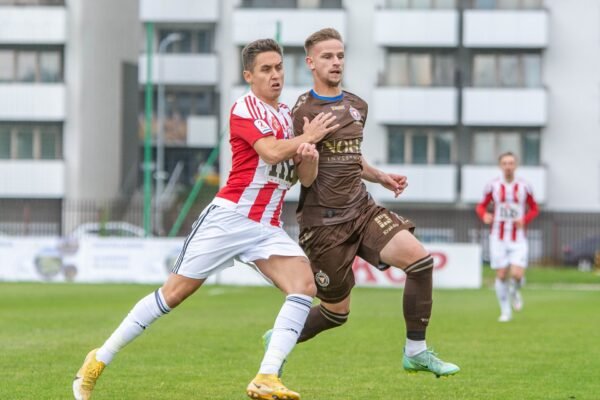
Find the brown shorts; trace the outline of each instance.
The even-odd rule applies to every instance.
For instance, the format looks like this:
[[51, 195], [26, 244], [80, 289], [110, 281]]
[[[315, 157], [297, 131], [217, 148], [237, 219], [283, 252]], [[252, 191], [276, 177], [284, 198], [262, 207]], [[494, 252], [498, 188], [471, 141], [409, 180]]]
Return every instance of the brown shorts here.
[[358, 256], [371, 264], [376, 266], [380, 265], [379, 255], [381, 251], [397, 232], [404, 230], [414, 231], [415, 225], [411, 221], [371, 202], [356, 219], [335, 225], [318, 226], [302, 228], [300, 232], [300, 244], [310, 260], [317, 287], [317, 297], [325, 302], [336, 303], [346, 298], [355, 284], [355, 280], [352, 268], [355, 257]]

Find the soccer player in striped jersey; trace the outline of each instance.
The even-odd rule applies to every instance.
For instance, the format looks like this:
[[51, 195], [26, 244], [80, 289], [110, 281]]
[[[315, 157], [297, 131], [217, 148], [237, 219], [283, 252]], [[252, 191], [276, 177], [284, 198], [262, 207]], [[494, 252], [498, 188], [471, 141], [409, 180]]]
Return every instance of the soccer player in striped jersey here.
[[319, 156], [314, 144], [339, 126], [333, 124], [335, 117], [328, 113], [319, 115], [311, 121], [303, 120], [302, 135], [295, 138], [289, 108], [278, 101], [284, 82], [282, 51], [278, 44], [269, 38], [249, 43], [242, 51], [243, 75], [251, 91], [238, 99], [230, 111], [230, 139], [233, 161], [228, 181], [196, 221], [170, 274], [163, 286], [138, 302], [102, 347], [89, 352], [73, 383], [74, 399], [89, 399], [101, 373], [119, 351], [143, 332], [151, 323], [169, 312], [197, 290], [209, 276], [232, 265], [235, 259], [254, 264], [261, 272], [286, 294], [286, 299], [274, 323], [272, 341], [262, 361], [257, 375], [247, 387], [247, 395], [254, 399], [300, 399], [299, 394], [286, 388], [276, 375], [284, 360], [294, 347], [308, 314], [316, 291], [308, 260], [303, 251], [282, 229], [279, 216], [285, 193], [297, 179], [305, 186], [310, 186], [316, 177]]
[[[539, 214], [538, 205], [534, 198], [530, 185], [514, 175], [517, 168], [517, 158], [512, 152], [506, 152], [499, 156], [499, 165], [503, 176], [492, 181], [486, 185], [483, 198], [476, 208], [476, 212], [485, 224], [491, 225], [489, 240], [490, 244], [490, 258], [491, 266], [496, 272], [495, 289], [501, 311], [499, 322], [509, 322], [512, 318], [512, 312], [511, 305], [518, 312], [524, 307], [520, 289], [524, 282], [525, 272], [528, 262], [528, 245], [525, 233], [525, 227]], [[493, 203], [493, 213], [488, 212], [488, 206]]]

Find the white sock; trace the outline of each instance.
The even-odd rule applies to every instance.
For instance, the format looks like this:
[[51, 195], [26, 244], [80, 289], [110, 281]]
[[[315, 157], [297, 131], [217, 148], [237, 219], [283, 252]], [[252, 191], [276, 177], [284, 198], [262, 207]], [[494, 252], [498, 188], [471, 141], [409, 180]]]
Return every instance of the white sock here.
[[495, 288], [497, 297], [500, 307], [502, 315], [511, 315], [511, 310], [509, 298], [509, 286], [507, 282], [496, 277], [495, 284]]
[[98, 351], [96, 355], [97, 360], [101, 361], [107, 365], [111, 362], [117, 352], [140, 335], [152, 323], [161, 316], [165, 315], [171, 310], [168, 306], [165, 300], [161, 289], [157, 289], [156, 291], [146, 296], [137, 303], [113, 333]]
[[275, 321], [270, 342], [261, 364], [259, 371], [262, 374], [277, 374], [284, 360], [293, 349], [302, 330], [309, 312], [312, 305], [312, 297], [300, 294], [289, 294]]
[[426, 350], [427, 350], [426, 341], [424, 340], [412, 340], [407, 338], [404, 350], [404, 352], [408, 357], [412, 357]]

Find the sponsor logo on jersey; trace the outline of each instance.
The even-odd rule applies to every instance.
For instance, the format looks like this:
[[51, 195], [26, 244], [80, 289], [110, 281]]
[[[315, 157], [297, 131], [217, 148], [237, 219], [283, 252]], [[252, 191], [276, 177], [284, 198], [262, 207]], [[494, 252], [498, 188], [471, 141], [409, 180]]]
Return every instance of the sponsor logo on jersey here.
[[349, 111], [351, 115], [354, 120], [359, 121], [361, 120], [361, 116], [359, 111], [353, 107], [351, 107], [350, 106]]
[[315, 276], [315, 280], [318, 286], [322, 287], [323, 288], [327, 287], [330, 283], [330, 279], [327, 274], [326, 275], [323, 271], [319, 271]]
[[281, 125], [277, 119], [278, 118], [272, 117], [271, 120], [271, 125], [275, 131], [275, 132], [279, 132], [281, 129]]
[[345, 105], [339, 105], [337, 106], [331, 106], [331, 110], [334, 111], [344, 110], [345, 109]]
[[272, 130], [271, 128], [264, 120], [260, 119], [258, 119], [254, 121], [255, 128], [256, 127], [262, 134], [266, 134], [273, 131]]
[[353, 139], [348, 139], [328, 140], [323, 143], [324, 147], [332, 153], [337, 154], [360, 153], [361, 149], [361, 138], [357, 138]]

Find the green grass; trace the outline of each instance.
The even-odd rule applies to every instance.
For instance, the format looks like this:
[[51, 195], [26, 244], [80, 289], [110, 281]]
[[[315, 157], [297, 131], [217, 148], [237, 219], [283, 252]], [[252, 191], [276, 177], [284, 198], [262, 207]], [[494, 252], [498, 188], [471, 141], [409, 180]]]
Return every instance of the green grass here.
[[[315, 339], [297, 347], [286, 366], [284, 382], [303, 395], [303, 400], [396, 399], [598, 399], [600, 395], [600, 291], [543, 288], [539, 286], [524, 290], [526, 308], [510, 324], [497, 323], [498, 309], [492, 289], [434, 292], [434, 315], [428, 333], [428, 344], [435, 347], [442, 357], [461, 366], [462, 371], [453, 378], [436, 379], [430, 374], [407, 375], [401, 369], [404, 324], [401, 309], [401, 290], [354, 289], [351, 318], [344, 327], [324, 333]], [[120, 354], [106, 370], [98, 384], [93, 400], [154, 399], [182, 399], [243, 400], [245, 387], [256, 372], [262, 355], [260, 336], [271, 324], [284, 298], [273, 288], [205, 287], [168, 316], [159, 321]], [[153, 286], [121, 285], [17, 284], [0, 283], [0, 399], [70, 399], [72, 379], [87, 352], [104, 341], [138, 299], [153, 290]]]

